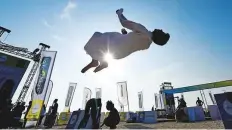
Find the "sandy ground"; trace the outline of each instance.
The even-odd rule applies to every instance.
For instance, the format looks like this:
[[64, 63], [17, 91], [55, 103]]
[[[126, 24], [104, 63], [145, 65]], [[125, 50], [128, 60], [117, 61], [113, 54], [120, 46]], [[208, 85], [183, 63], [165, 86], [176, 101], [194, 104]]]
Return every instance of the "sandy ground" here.
[[[223, 123], [220, 121], [203, 121], [201, 122], [190, 123], [170, 122], [160, 122], [155, 124], [151, 124], [135, 123], [130, 123], [120, 122], [120, 124], [116, 127], [119, 129], [224, 129]], [[58, 128], [63, 129], [66, 127], [64, 126], [55, 126], [52, 128]], [[103, 127], [103, 129], [108, 129], [107, 127]]]

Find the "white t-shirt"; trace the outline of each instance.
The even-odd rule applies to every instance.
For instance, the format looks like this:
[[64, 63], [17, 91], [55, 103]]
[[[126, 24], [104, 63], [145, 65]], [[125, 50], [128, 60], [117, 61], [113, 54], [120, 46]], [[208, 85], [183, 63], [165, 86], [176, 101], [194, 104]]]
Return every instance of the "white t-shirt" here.
[[[93, 35], [87, 43], [84, 48], [87, 54], [89, 54], [92, 58], [92, 59], [100, 61], [100, 62], [104, 60], [104, 54], [108, 52], [112, 54], [114, 59], [121, 59], [126, 57], [134, 52], [147, 49], [149, 48], [152, 41], [151, 36], [151, 32], [146, 29], [143, 25], [130, 21], [127, 20], [126, 26], [123, 26], [130, 29], [133, 31], [126, 34], [122, 34], [118, 32], [108, 32], [104, 33], [96, 32]], [[124, 24], [121, 21], [122, 25]]]

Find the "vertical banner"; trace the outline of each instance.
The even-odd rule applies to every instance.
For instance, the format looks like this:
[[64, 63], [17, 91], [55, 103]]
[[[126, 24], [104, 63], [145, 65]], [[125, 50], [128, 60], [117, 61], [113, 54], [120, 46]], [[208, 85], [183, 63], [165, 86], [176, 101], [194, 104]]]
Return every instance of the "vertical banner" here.
[[211, 92], [209, 92], [209, 96], [213, 104], [217, 104], [216, 103], [215, 99]]
[[155, 98], [155, 105], [156, 109], [165, 109], [164, 103], [163, 96], [162, 94], [158, 94], [156, 93], [154, 94]]
[[119, 103], [123, 106], [127, 106], [128, 104], [128, 112], [129, 110], [129, 106], [128, 95], [127, 86], [127, 82], [118, 82], [117, 85], [118, 94], [117, 92], [118, 96], [118, 99]]
[[227, 93], [215, 94], [214, 94], [217, 104], [221, 117], [222, 120], [224, 125], [225, 129], [232, 129], [232, 92], [225, 92]]
[[155, 108], [158, 109], [159, 109], [159, 100], [160, 102], [159, 98], [159, 94], [154, 93], [156, 94], [154, 94], [155, 100]]
[[164, 100], [162, 94], [159, 94], [160, 102], [160, 106], [161, 108], [159, 109], [165, 109], [164, 102]]
[[91, 99], [91, 95], [92, 93], [90, 89], [86, 87], [84, 88], [83, 97], [83, 103], [82, 108], [85, 109], [85, 106], [88, 100]]
[[69, 83], [69, 87], [66, 98], [65, 103], [64, 113], [65, 112], [69, 112], [70, 110], [71, 105], [72, 101], [75, 91], [77, 83]]
[[33, 92], [32, 100], [32, 104], [31, 109], [30, 109], [28, 114], [27, 117], [28, 120], [37, 120], [39, 119], [41, 110], [44, 103], [45, 98], [47, 93], [48, 88], [50, 79], [52, 72], [56, 56], [57, 52], [55, 51], [43, 51], [41, 54], [41, 58], [40, 63], [39, 70], [36, 81], [35, 80], [35, 85], [32, 92]]
[[47, 92], [44, 102], [45, 106], [47, 106], [49, 100], [53, 87], [53, 82], [50, 80]]
[[101, 88], [97, 88], [95, 89], [96, 93], [96, 99], [99, 98], [103, 97], [102, 96], [102, 89]]
[[143, 102], [143, 95], [142, 91], [140, 92], [138, 92], [138, 96], [139, 106], [139, 111], [144, 111]]

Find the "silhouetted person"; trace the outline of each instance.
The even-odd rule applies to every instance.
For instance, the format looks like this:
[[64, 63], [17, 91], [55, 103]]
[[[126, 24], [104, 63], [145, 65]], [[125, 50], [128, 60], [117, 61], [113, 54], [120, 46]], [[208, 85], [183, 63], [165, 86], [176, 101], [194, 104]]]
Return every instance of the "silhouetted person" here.
[[51, 114], [56, 115], [57, 114], [58, 106], [58, 102], [57, 104], [58, 100], [59, 99], [56, 99], [54, 100], [51, 110], [52, 108], [51, 113]]
[[47, 127], [49, 128], [53, 128], [52, 127], [54, 124], [56, 119], [58, 107], [58, 102], [57, 104], [58, 100], [59, 99], [55, 99], [53, 102], [51, 109], [51, 112], [49, 116], [48, 122], [49, 122]]
[[12, 122], [12, 126], [16, 128], [19, 127], [21, 127], [20, 120], [23, 112], [25, 108], [25, 102], [20, 103], [22, 102], [18, 102], [14, 108], [13, 108], [12, 112], [13, 118]]
[[[91, 113], [92, 125], [92, 129], [99, 129], [99, 121], [98, 123], [99, 116], [97, 116], [97, 112], [100, 108], [101, 111], [101, 99], [97, 99], [93, 98], [89, 100], [88, 100], [85, 107], [85, 113], [83, 118], [80, 123], [78, 127], [78, 129], [85, 128], [87, 123], [90, 116]], [[101, 114], [99, 113], [98, 113], [99, 115]], [[90, 111], [90, 115], [89, 113]]]
[[32, 101], [29, 101], [29, 103], [26, 110], [24, 118], [23, 128], [25, 128], [27, 120], [27, 118], [26, 118], [30, 109], [32, 105]]
[[11, 100], [11, 96], [13, 88], [15, 84], [13, 80], [6, 80], [3, 84], [0, 90], [0, 129], [7, 128], [8, 128], [12, 119], [11, 112], [10, 114]]
[[154, 111], [154, 107], [153, 105], [151, 111]]
[[105, 118], [102, 125], [101, 124], [101, 128], [103, 125], [107, 125], [106, 126], [111, 128], [109, 129], [116, 129], [118, 124], [119, 124], [120, 120], [120, 116], [119, 113], [116, 108], [115, 108], [113, 103], [111, 102], [113, 101], [107, 101], [106, 109], [110, 111], [108, 117]]
[[177, 107], [182, 108], [187, 107], [187, 104], [183, 98], [182, 97], [179, 101], [179, 106]]
[[187, 116], [184, 110], [185, 107], [187, 107], [185, 100], [182, 98], [179, 100], [179, 104], [175, 113], [176, 115], [176, 120], [179, 121], [179, 120], [183, 121], [187, 120]]
[[196, 103], [197, 106], [202, 106], [203, 105], [203, 101], [199, 99], [201, 98], [198, 97]]
[[90, 69], [91, 68], [95, 68], [94, 73], [98, 72], [108, 67], [108, 62], [104, 60], [103, 56], [104, 58], [105, 53], [110, 50], [113, 55], [113, 58], [118, 60], [121, 59], [125, 58], [130, 55], [136, 52], [149, 49], [153, 41], [156, 45], [163, 46], [169, 41], [170, 37], [169, 33], [164, 33], [162, 29], [154, 29], [153, 31], [149, 31], [146, 27], [139, 23], [129, 20], [125, 17], [123, 13], [123, 9], [117, 9], [116, 13], [122, 26], [130, 30], [131, 31], [126, 34], [117, 32], [104, 32], [106, 33], [99, 32], [95, 32], [91, 38], [88, 41], [84, 47], [84, 49], [88, 55], [90, 55], [92, 59], [93, 60], [80, 71], [84, 73]]

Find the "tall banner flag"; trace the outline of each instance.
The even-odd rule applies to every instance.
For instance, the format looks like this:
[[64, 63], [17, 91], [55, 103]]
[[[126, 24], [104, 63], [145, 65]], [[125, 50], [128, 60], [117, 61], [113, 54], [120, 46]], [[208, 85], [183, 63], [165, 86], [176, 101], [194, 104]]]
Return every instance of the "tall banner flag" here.
[[118, 99], [119, 103], [123, 106], [127, 106], [128, 104], [128, 112], [129, 110], [129, 103], [128, 99], [129, 101], [128, 97], [127, 84], [127, 82], [125, 81], [123, 82], [118, 82], [117, 85], [118, 95]]
[[69, 112], [70, 110], [71, 105], [72, 101], [75, 91], [77, 83], [69, 83], [69, 87], [66, 98], [65, 103], [64, 113], [65, 112]]
[[139, 111], [143, 111], [144, 110], [143, 103], [143, 95], [142, 91], [140, 92], [138, 92], [138, 96], [139, 106]]
[[154, 94], [155, 100], [155, 108], [158, 109], [165, 109], [164, 104], [164, 102], [162, 94], [158, 94], [156, 93]]
[[155, 100], [155, 108], [158, 109], [159, 107], [159, 94], [154, 93], [156, 94], [154, 94]]
[[32, 105], [30, 109], [26, 118], [29, 120], [35, 120], [35, 121], [39, 119], [40, 117], [41, 110], [44, 103], [49, 85], [49, 83], [53, 68], [57, 52], [55, 51], [43, 51], [41, 54], [41, 59], [40, 63], [39, 70], [36, 81], [35, 80], [35, 85], [32, 92], [33, 92]]
[[86, 87], [84, 88], [83, 97], [83, 105], [82, 106], [84, 110], [87, 102], [87, 101], [91, 99], [91, 95], [92, 93], [90, 89]]
[[165, 109], [163, 96], [162, 94], [159, 94], [160, 100], [160, 105], [161, 109]]
[[101, 88], [97, 88], [95, 89], [96, 93], [96, 98], [101, 98], [102, 96], [102, 89]]
[[232, 129], [232, 92], [225, 92], [227, 93], [215, 94], [214, 94], [217, 104], [221, 117], [222, 121], [224, 125], [225, 129]]
[[44, 101], [45, 106], [47, 106], [49, 100], [53, 87], [53, 82], [50, 80], [48, 87], [47, 93]]

